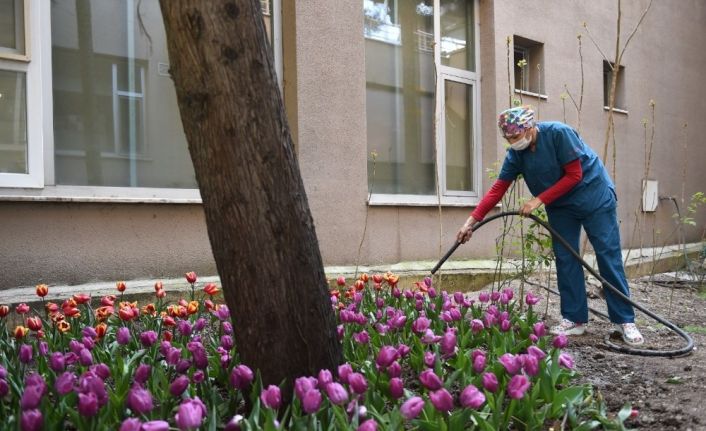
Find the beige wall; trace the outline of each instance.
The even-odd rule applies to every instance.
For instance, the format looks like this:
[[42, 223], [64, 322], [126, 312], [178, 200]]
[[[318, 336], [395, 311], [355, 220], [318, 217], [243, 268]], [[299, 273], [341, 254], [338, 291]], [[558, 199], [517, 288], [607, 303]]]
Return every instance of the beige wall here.
[[[419, 259], [434, 260], [446, 251], [471, 208], [437, 207], [367, 207], [365, 61], [362, 6], [358, 1], [309, 0], [296, 2], [285, 0], [284, 34], [285, 60], [284, 88], [289, 118], [325, 264], [355, 264], [362, 237], [360, 264], [380, 264]], [[198, 205], [140, 204], [41, 203], [0, 201], [0, 263], [3, 270], [0, 288], [40, 283], [77, 283], [85, 281], [177, 276], [188, 270], [211, 274], [215, 273], [201, 209]], [[651, 177], [660, 181], [660, 194], [681, 196], [684, 155], [683, 123], [688, 123], [685, 195], [706, 190], [706, 150], [701, 131], [701, 113], [706, 112], [706, 95], [700, 74], [706, 67], [706, 58], [697, 54], [706, 43], [706, 7], [701, 0], [656, 1], [625, 55], [628, 115], [616, 114], [617, 180], [624, 244], [639, 244], [638, 236], [631, 237], [638, 207], [644, 155], [642, 119], [650, 116], [649, 100], [656, 100], [657, 114]], [[544, 43], [546, 101], [540, 104], [541, 119], [563, 119], [561, 96], [565, 85], [577, 96], [580, 74], [576, 37], [584, 20], [604, 52], [613, 50], [615, 4], [614, 0], [524, 2], [520, 11], [513, 2], [481, 0], [479, 6], [480, 19], [482, 150], [484, 171], [504, 156], [495, 125], [495, 114], [508, 104], [505, 36], [515, 34]], [[602, 148], [607, 114], [603, 110], [602, 57], [585, 35], [583, 41], [585, 84], [581, 131], [587, 142], [599, 152]], [[644, 244], [652, 239], [652, 225], [661, 232], [656, 243], [674, 242], [671, 203], [661, 203], [656, 214], [645, 217]], [[471, 245], [460, 248], [455, 258], [488, 257], [495, 255], [494, 242], [500, 223], [477, 232]], [[647, 0], [623, 2], [623, 36], [631, 30]], [[702, 208], [697, 219], [698, 228], [689, 229], [687, 241], [697, 241], [706, 222], [706, 208]], [[576, 115], [567, 100], [567, 122], [576, 126]], [[492, 183], [484, 174], [484, 191]]]

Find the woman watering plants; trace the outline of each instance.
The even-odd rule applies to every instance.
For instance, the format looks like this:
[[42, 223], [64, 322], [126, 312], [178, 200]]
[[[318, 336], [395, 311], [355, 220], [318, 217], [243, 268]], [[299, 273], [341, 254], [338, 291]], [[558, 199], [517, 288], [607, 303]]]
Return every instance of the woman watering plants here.
[[[541, 205], [545, 205], [550, 225], [577, 251], [579, 247], [580, 228], [583, 227], [595, 251], [601, 276], [628, 297], [629, 290], [623, 266], [616, 210], [617, 202], [614, 186], [604, 166], [593, 150], [584, 143], [576, 131], [561, 122], [535, 122], [533, 110], [528, 105], [504, 110], [499, 116], [498, 125], [504, 137], [510, 144], [498, 178], [458, 232], [457, 240], [463, 244], [471, 238], [473, 225], [483, 220], [488, 211], [498, 203], [514, 180], [521, 174], [534, 197], [525, 203], [519, 212], [527, 216]], [[588, 319], [588, 308], [583, 269], [577, 259], [558, 241], [553, 242], [561, 304], [562, 322], [550, 330], [555, 334], [580, 335], [586, 331]], [[634, 311], [632, 305], [624, 301], [609, 289], [604, 289], [609, 317], [621, 333], [625, 342], [631, 345], [640, 345], [645, 341], [634, 323]]]

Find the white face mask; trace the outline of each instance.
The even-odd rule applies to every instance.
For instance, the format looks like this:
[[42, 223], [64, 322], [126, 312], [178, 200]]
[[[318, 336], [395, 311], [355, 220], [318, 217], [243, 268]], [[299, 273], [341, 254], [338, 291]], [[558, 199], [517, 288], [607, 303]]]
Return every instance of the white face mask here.
[[528, 147], [531, 142], [531, 140], [528, 136], [524, 136], [522, 139], [510, 145], [511, 148], [516, 151], [520, 151], [523, 150]]

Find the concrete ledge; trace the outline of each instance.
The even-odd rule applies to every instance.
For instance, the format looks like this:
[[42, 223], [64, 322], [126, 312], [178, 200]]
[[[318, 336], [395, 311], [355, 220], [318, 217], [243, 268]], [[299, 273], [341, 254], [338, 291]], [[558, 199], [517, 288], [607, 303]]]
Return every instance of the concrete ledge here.
[[[443, 289], [449, 291], [470, 291], [479, 290], [497, 278], [505, 279], [514, 276], [521, 268], [521, 260], [506, 259], [499, 269], [495, 260], [448, 260], [437, 274], [440, 278], [435, 281]], [[623, 258], [628, 257], [626, 269], [629, 278], [631, 278], [678, 269], [684, 265], [684, 253], [695, 259], [706, 248], [706, 242], [695, 243], [637, 250], [623, 250]], [[390, 271], [400, 276], [400, 287], [409, 287], [429, 274], [436, 261], [409, 261], [389, 265], [361, 266], [357, 267], [357, 274], [367, 273], [372, 274]], [[72, 286], [66, 285], [50, 286], [49, 293], [45, 300], [58, 302], [78, 293], [90, 294], [94, 298], [117, 293], [115, 286], [116, 281], [100, 282]], [[34, 285], [0, 290], [0, 304], [38, 303]], [[142, 300], [153, 297], [155, 279], [127, 280], [126, 298]], [[190, 292], [190, 286], [183, 278], [161, 279], [167, 293], [167, 300], [174, 300]], [[335, 286], [337, 277], [344, 276], [350, 284], [356, 274], [356, 266], [327, 266], [325, 272], [331, 286]], [[220, 283], [219, 276], [205, 276], [198, 279], [197, 288], [202, 288], [204, 284], [209, 282]], [[595, 268], [595, 257], [588, 253], [584, 259]]]

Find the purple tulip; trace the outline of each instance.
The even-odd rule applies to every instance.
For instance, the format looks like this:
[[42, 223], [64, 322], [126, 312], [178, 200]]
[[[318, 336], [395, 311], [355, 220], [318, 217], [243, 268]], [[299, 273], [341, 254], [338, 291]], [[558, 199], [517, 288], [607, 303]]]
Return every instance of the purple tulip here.
[[140, 364], [135, 372], [134, 377], [134, 381], [142, 385], [149, 379], [151, 371], [151, 366], [147, 364]]
[[253, 373], [251, 369], [245, 365], [241, 364], [233, 368], [230, 377], [230, 382], [233, 387], [237, 389], [242, 390], [248, 387], [251, 383], [254, 377]]
[[430, 327], [431, 321], [427, 318], [424, 316], [422, 316], [418, 318], [412, 323], [412, 330], [417, 333], [421, 334], [425, 332]]
[[507, 387], [507, 393], [511, 398], [516, 399], [521, 399], [529, 388], [530, 387], [530, 383], [526, 376], [520, 374], [518, 375], [514, 375], [510, 380]]
[[430, 399], [433, 406], [438, 410], [442, 412], [448, 412], [454, 408], [454, 404], [453, 399], [450, 393], [445, 389], [440, 389], [429, 394]]
[[175, 416], [176, 426], [182, 431], [197, 430], [201, 425], [203, 420], [207, 413], [206, 408], [199, 398], [192, 399], [186, 399], [181, 403]]
[[528, 292], [525, 297], [525, 302], [530, 306], [537, 304], [540, 301], [541, 297], [533, 295], [532, 292]]
[[482, 321], [478, 319], [473, 319], [471, 322], [471, 329], [474, 334], [477, 334], [483, 330], [485, 326], [484, 325]]
[[481, 375], [483, 387], [487, 390], [492, 393], [496, 392], [498, 388], [498, 382], [497, 378], [495, 374], [491, 372], [486, 372]]
[[357, 394], [363, 394], [368, 388], [368, 382], [362, 374], [358, 373], [353, 373], [348, 377], [348, 382], [352, 390]]
[[0, 378], [0, 399], [4, 398], [9, 392], [9, 386], [6, 380]]
[[90, 371], [94, 374], [101, 378], [103, 380], [104, 380], [110, 377], [111, 373], [110, 369], [107, 365], [103, 363], [99, 363], [94, 365], [90, 367]]
[[126, 327], [121, 327], [117, 330], [116, 337], [117, 343], [121, 345], [125, 345], [129, 343], [130, 341], [131, 335], [129, 329]]
[[45, 389], [45, 385], [34, 384], [25, 387], [23, 393], [21, 397], [20, 405], [22, 410], [29, 410], [38, 408], [41, 402]]
[[145, 331], [140, 334], [140, 340], [141, 344], [145, 347], [150, 347], [155, 344], [158, 338], [158, 336], [156, 332], [151, 330], [149, 331]]
[[329, 369], [323, 369], [319, 371], [318, 376], [318, 388], [324, 390], [327, 385], [332, 382], [333, 382], [333, 376]]
[[65, 363], [64, 354], [60, 352], [55, 352], [50, 355], [49, 360], [49, 367], [54, 371], [58, 373], [64, 371], [65, 367]]
[[44, 424], [43, 419], [42, 413], [37, 409], [23, 411], [21, 416], [20, 423], [20, 427], [22, 431], [38, 431], [42, 429]]
[[426, 369], [419, 374], [419, 379], [423, 386], [429, 390], [437, 390], [439, 389], [444, 385], [440, 378], [436, 375], [432, 369]]
[[509, 353], [504, 353], [499, 359], [499, 361], [510, 375], [514, 375], [518, 373], [521, 369], [522, 364], [518, 357], [514, 355]]
[[45, 392], [46, 394], [46, 383], [43, 377], [39, 374], [35, 372], [32, 372], [26, 376], [24, 382], [25, 382], [25, 386], [37, 385], [41, 387], [44, 394]]
[[353, 371], [352, 366], [348, 363], [344, 363], [338, 367], [338, 373], [339, 381], [343, 383], [348, 383], [348, 379], [350, 375]]
[[539, 362], [535, 356], [528, 354], [524, 354], [526, 355], [522, 355], [522, 367], [527, 375], [532, 376], [536, 376], [539, 372]]
[[455, 328], [449, 328], [442, 337], [440, 342], [441, 350], [445, 357], [447, 357], [454, 354], [456, 349], [457, 339]]
[[554, 338], [552, 342], [552, 346], [559, 349], [565, 348], [568, 344], [568, 337], [564, 334], [559, 334]]
[[232, 335], [233, 333], [233, 328], [231, 323], [229, 322], [223, 322], [222, 325], [223, 333], [225, 334]]
[[391, 365], [394, 361], [398, 359], [400, 353], [394, 347], [387, 345], [382, 347], [381, 348], [376, 359], [376, 363], [379, 368], [384, 369]]
[[558, 359], [559, 365], [565, 368], [569, 369], [573, 369], [574, 365], [574, 361], [572, 357], [569, 354], [565, 353], [561, 353]]
[[275, 410], [279, 408], [281, 404], [281, 392], [279, 386], [270, 385], [264, 390], [263, 390], [260, 396], [260, 399], [264, 406]]
[[489, 293], [485, 292], [481, 292], [478, 297], [479, 302], [483, 303], [487, 303], [490, 299], [490, 297]]
[[47, 342], [43, 341], [40, 341], [38, 345], [38, 354], [41, 356], [45, 356], [47, 355], [49, 350], [49, 346]]
[[300, 377], [295, 380], [294, 388], [296, 395], [300, 400], [303, 400], [306, 393], [311, 390], [317, 387], [318, 382], [316, 378], [312, 377]]
[[546, 325], [542, 322], [538, 322], [533, 325], [533, 334], [538, 337], [542, 337], [542, 336], [546, 335]]
[[220, 340], [220, 344], [226, 351], [230, 351], [234, 346], [234, 342], [232, 337], [229, 335], [223, 335]]
[[202, 317], [201, 317], [194, 322], [193, 329], [195, 332], [199, 332], [203, 330], [206, 326], [208, 323], [206, 319]]
[[142, 426], [142, 422], [137, 418], [128, 418], [123, 421], [119, 429], [119, 431], [140, 431]]
[[78, 404], [78, 412], [83, 416], [90, 417], [95, 416], [98, 412], [99, 408], [97, 396], [94, 392], [88, 392], [86, 393], [79, 393], [78, 396], [79, 397]]
[[416, 396], [411, 398], [404, 402], [400, 408], [400, 411], [403, 417], [407, 420], [411, 420], [416, 418], [420, 413], [424, 407], [425, 401], [420, 397]]
[[127, 406], [134, 412], [138, 414], [146, 414], [153, 410], [153, 400], [149, 390], [135, 384], [129, 391], [127, 397]]
[[471, 384], [466, 387], [462, 392], [460, 396], [460, 402], [462, 406], [467, 408], [478, 409], [486, 400], [485, 395], [475, 386]]
[[169, 431], [169, 423], [165, 421], [161, 420], [153, 420], [142, 424], [141, 431]]
[[478, 354], [480, 355], [475, 355], [473, 358], [473, 370], [477, 373], [481, 373], [485, 368], [487, 360], [486, 356], [483, 354]]
[[170, 365], [177, 365], [181, 358], [181, 349], [173, 347], [172, 347], [168, 349], [167, 350], [165, 356], [166, 362]]
[[187, 320], [180, 320], [177, 324], [177, 331], [183, 336], [187, 337], [191, 335], [192, 331], [192, 327], [191, 323]]
[[61, 395], [66, 395], [73, 391], [75, 385], [78, 379], [74, 373], [70, 372], [64, 372], [56, 379], [55, 384], [55, 388], [57, 392]]
[[8, 373], [6, 369], [1, 364], [0, 367], [0, 379], [4, 379], [7, 377]]
[[377, 424], [374, 419], [369, 419], [360, 424], [356, 431], [377, 431]]
[[538, 361], [542, 360], [546, 357], [546, 353], [543, 350], [533, 345], [528, 347], [527, 352], [530, 355], [535, 357]]
[[170, 386], [169, 390], [171, 395], [175, 397], [179, 397], [186, 389], [190, 383], [189, 379], [186, 375], [181, 375], [174, 379]]
[[340, 384], [336, 382], [328, 384], [325, 389], [327, 395], [332, 404], [341, 405], [348, 401], [348, 394], [344, 387]]
[[435, 366], [436, 360], [436, 355], [435, 353], [430, 351], [426, 351], [424, 354], [423, 359], [424, 363], [427, 367], [432, 368]]
[[353, 337], [354, 341], [359, 344], [368, 344], [370, 340], [369, 333], [368, 335], [367, 331], [364, 330], [358, 333], [354, 333], [352, 337]]
[[191, 365], [191, 361], [187, 359], [180, 359], [177, 363], [175, 367], [176, 371], [179, 373], [185, 373], [190, 369]]
[[[104, 382], [100, 377], [89, 371], [84, 373], [80, 376], [78, 385], [76, 390], [81, 393], [87, 394], [88, 393], [92, 393], [95, 397], [99, 407], [101, 407], [107, 403], [109, 398], [105, 386]], [[89, 400], [84, 401], [88, 402]]]
[[503, 332], [508, 332], [511, 328], [512, 325], [510, 321], [508, 320], [502, 320], [500, 323], [500, 330]]
[[243, 415], [235, 415], [227, 422], [224, 428], [224, 431], [241, 431], [240, 423], [241, 423], [243, 419]]
[[316, 413], [319, 409], [321, 405], [322, 400], [322, 396], [320, 391], [315, 388], [311, 388], [300, 398], [302, 403], [302, 407], [304, 411], [308, 414]]
[[491, 302], [495, 303], [496, 302], [500, 299], [501, 295], [501, 293], [496, 291], [497, 292], [493, 292], [490, 294], [490, 298]]
[[82, 349], [79, 354], [79, 363], [84, 366], [88, 366], [93, 364], [93, 359], [91, 351], [87, 349], [83, 348]]
[[89, 337], [83, 337], [82, 340], [82, 344], [86, 349], [91, 350], [94, 348], [95, 344], [94, 339]]
[[33, 357], [33, 348], [31, 345], [23, 344], [20, 346], [19, 355], [19, 359], [23, 364], [27, 364], [31, 362]]
[[394, 399], [398, 399], [402, 397], [404, 392], [404, 386], [403, 382], [401, 378], [393, 378], [389, 381], [391, 397]]

